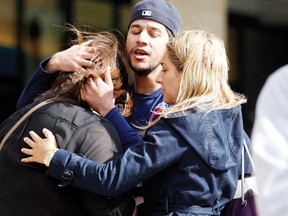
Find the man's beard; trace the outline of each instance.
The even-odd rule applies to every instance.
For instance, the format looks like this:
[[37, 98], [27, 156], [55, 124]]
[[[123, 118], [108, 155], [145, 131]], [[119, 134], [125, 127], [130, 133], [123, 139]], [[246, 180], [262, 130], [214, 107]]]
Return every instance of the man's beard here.
[[137, 76], [146, 76], [153, 72], [156, 67], [158, 67], [159, 64], [153, 67], [151, 66], [144, 68], [138, 69], [134, 67], [131, 63], [131, 61], [129, 61], [129, 64], [131, 68]]

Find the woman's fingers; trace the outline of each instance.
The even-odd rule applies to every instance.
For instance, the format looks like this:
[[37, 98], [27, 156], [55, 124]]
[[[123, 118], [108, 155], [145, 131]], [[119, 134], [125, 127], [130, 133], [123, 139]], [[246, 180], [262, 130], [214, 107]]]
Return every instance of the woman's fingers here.
[[42, 130], [42, 131], [46, 138], [50, 137], [48, 138], [54, 138], [54, 137], [51, 131], [45, 128]]
[[[28, 157], [20, 159], [22, 160], [20, 161], [26, 163], [35, 162], [35, 160], [33, 156], [34, 155], [34, 151], [32, 147], [32, 149], [24, 148], [23, 148], [22, 147], [21, 152], [27, 155]], [[24, 141], [27, 143], [25, 140], [25, 139], [24, 137]]]
[[34, 131], [30, 131], [29, 134], [35, 142], [39, 141], [41, 138], [41, 137], [37, 135]]
[[55, 137], [51, 131], [45, 128], [42, 130], [42, 131], [45, 136], [47, 139], [48, 141], [49, 139], [49, 145], [50, 143], [51, 147], [57, 147], [58, 145], [57, 146], [57, 142], [55, 138]]
[[51, 151], [56, 152], [58, 146], [55, 137], [52, 132], [45, 128], [42, 131], [45, 137], [43, 139], [39, 136], [33, 131], [28, 132], [30, 133], [31, 138], [26, 137], [24, 138], [24, 142], [28, 144], [31, 148], [32, 149], [26, 148], [22, 148], [21, 151], [29, 157], [27, 157], [22, 159], [21, 161], [24, 162], [35, 162], [42, 163], [43, 165], [47, 153]]
[[24, 139], [23, 139], [26, 144], [28, 144], [32, 149], [35, 145], [35, 144], [34, 140], [32, 140], [28, 137], [24, 137]]
[[[22, 158], [21, 161], [22, 162], [26, 163], [35, 162], [33, 158], [34, 157], [29, 157], [25, 158]], [[23, 154], [24, 153], [27, 154], [24, 152], [23, 151], [23, 149], [22, 150]]]
[[22, 147], [21, 152], [22, 152], [26, 154], [27, 155], [33, 155], [33, 149], [23, 148]]
[[87, 99], [90, 100], [94, 98], [94, 91], [96, 87], [94, 81], [92, 77], [91, 77], [89, 78], [88, 78], [87, 82], [84, 86], [85, 94], [84, 92], [85, 96], [84, 94], [86, 101]]

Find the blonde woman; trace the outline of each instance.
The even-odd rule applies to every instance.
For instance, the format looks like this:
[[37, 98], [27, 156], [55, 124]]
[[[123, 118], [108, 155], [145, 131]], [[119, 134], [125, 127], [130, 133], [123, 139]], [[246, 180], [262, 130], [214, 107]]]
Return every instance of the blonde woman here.
[[[222, 40], [212, 34], [202, 30], [181, 31], [168, 45], [162, 61], [162, 69], [156, 79], [163, 91], [164, 100], [169, 106], [157, 111], [158, 118], [150, 125], [144, 137], [115, 160], [106, 164], [96, 163], [64, 150], [57, 150], [53, 134], [47, 131], [47, 139], [42, 139], [31, 131], [32, 139], [24, 139], [33, 149], [23, 149], [23, 153], [31, 155], [22, 162], [42, 162], [49, 151], [57, 152], [51, 158], [48, 171], [49, 175], [68, 184], [89, 190], [102, 195], [116, 195], [130, 189], [139, 183], [143, 181], [145, 215], [161, 216], [166, 215], [219, 215], [225, 204], [233, 198], [236, 189], [241, 153], [242, 140], [246, 135], [243, 128], [241, 104], [246, 102], [245, 97], [232, 91], [228, 84], [228, 62]], [[107, 69], [105, 83], [101, 79], [95, 78], [90, 80], [86, 89], [94, 92], [98, 100], [91, 103], [90, 99], [86, 98], [92, 107], [111, 121], [120, 135], [122, 142], [130, 138], [133, 133], [111, 100], [113, 96], [113, 85]], [[71, 180], [64, 180], [63, 175], [67, 169], [76, 174]], [[74, 168], [69, 168], [71, 161], [76, 161]]]

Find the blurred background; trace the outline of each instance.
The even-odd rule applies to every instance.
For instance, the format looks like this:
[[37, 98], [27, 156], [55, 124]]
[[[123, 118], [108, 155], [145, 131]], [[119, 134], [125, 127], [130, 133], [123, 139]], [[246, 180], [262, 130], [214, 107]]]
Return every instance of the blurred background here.
[[[40, 61], [56, 52], [67, 48], [68, 37], [61, 27], [66, 23], [73, 24], [77, 26], [89, 26], [96, 30], [119, 29], [125, 36], [127, 32], [127, 25], [130, 10], [137, 0], [8, 0], [0, 0], [0, 88], [0, 124], [15, 110], [16, 102], [23, 88]], [[176, 6], [183, 17], [184, 29], [197, 28], [204, 28], [220, 36], [225, 42], [231, 67], [230, 72], [230, 84], [235, 91], [245, 94], [249, 101], [243, 107], [245, 129], [250, 134], [253, 125], [255, 104], [260, 90], [269, 74], [288, 62], [288, 0], [169, 0]]]

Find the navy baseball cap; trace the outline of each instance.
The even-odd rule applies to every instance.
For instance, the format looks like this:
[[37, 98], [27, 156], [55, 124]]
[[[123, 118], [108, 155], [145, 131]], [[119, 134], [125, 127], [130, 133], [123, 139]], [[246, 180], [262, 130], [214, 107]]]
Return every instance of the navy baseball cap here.
[[140, 19], [148, 19], [156, 21], [162, 24], [170, 30], [174, 37], [178, 34], [181, 29], [183, 25], [183, 22], [181, 17], [178, 11], [175, 6], [172, 5], [172, 4], [165, 0], [141, 0], [132, 8], [128, 26], [129, 27], [133, 21]]

